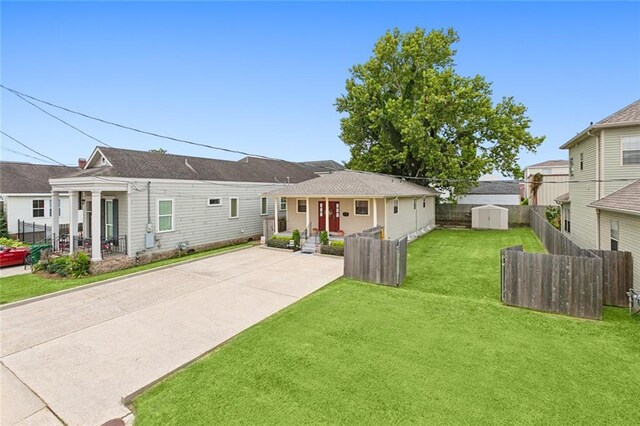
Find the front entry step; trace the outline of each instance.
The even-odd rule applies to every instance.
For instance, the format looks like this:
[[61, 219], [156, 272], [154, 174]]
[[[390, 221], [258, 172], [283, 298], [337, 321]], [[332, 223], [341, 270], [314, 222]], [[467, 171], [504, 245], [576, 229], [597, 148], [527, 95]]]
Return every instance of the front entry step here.
[[316, 245], [312, 243], [307, 243], [302, 246], [301, 251], [303, 253], [315, 253], [316, 251]]

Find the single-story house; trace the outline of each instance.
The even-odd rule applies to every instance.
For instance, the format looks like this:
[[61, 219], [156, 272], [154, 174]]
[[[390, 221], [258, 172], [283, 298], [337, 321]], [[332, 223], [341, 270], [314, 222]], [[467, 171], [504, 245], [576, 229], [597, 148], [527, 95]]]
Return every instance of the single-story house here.
[[490, 181], [479, 181], [476, 186], [472, 187], [466, 194], [457, 199], [458, 204], [491, 205], [520, 205], [520, 187], [518, 182], [513, 180], [492, 180]]
[[322, 160], [318, 161], [313, 161], [299, 162], [299, 164], [317, 174], [323, 174], [330, 173], [334, 171], [344, 170], [345, 168], [343, 165], [333, 160]]
[[[219, 242], [258, 238], [262, 235], [263, 219], [285, 214], [279, 201], [270, 205], [262, 194], [278, 188], [315, 178], [316, 174], [295, 163], [251, 157], [236, 161], [231, 161], [116, 148], [96, 147], [82, 170], [50, 180], [53, 204], [57, 205], [62, 194], [67, 194], [73, 203], [81, 203], [85, 226], [84, 235], [78, 235], [76, 223], [71, 222], [72, 248], [77, 250], [90, 248], [92, 260], [100, 260], [104, 254], [113, 251], [133, 257], [137, 255], [147, 255], [175, 249], [179, 247], [197, 247]], [[54, 207], [53, 228], [57, 227], [59, 218]], [[100, 244], [90, 244], [94, 238], [100, 238]]]
[[[51, 228], [53, 213], [52, 206], [51, 187], [48, 179], [65, 175], [77, 170], [71, 167], [2, 161], [0, 165], [2, 177], [0, 181], [0, 199], [3, 205], [9, 234], [16, 235], [19, 231], [19, 221], [26, 224], [20, 227], [20, 231], [44, 233], [44, 227]], [[60, 224], [70, 224], [70, 211], [69, 198], [66, 193], [60, 197], [58, 215]], [[79, 204], [75, 204], [76, 208], [72, 209], [78, 223], [82, 224], [82, 215]], [[51, 235], [48, 229], [47, 234]]]
[[359, 232], [377, 226], [384, 226], [384, 239], [395, 239], [414, 233], [426, 230], [435, 225], [435, 197], [439, 195], [437, 191], [394, 176], [350, 170], [344, 170], [320, 175], [314, 179], [278, 188], [262, 195], [276, 200], [286, 196], [287, 229], [276, 229], [276, 232], [290, 232], [296, 229], [302, 232], [306, 229], [311, 232], [315, 227], [318, 231], [328, 230], [331, 235], [346, 235]]

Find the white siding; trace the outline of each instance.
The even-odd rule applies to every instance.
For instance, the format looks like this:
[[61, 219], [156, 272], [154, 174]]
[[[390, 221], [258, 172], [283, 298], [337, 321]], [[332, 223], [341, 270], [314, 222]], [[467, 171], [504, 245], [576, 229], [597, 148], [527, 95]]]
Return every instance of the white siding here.
[[[52, 219], [49, 212], [51, 200], [51, 195], [32, 195], [24, 196], [8, 194], [3, 195], [5, 204], [8, 232], [13, 234], [18, 232], [18, 220], [24, 221], [38, 225], [52, 226]], [[59, 224], [69, 224], [69, 199], [67, 195], [60, 194], [60, 213]], [[33, 200], [45, 200], [45, 216], [33, 218]], [[83, 219], [82, 210], [75, 212], [78, 216], [78, 223], [82, 223]]]
[[633, 257], [634, 289], [640, 290], [640, 216], [630, 215], [605, 211], [601, 211], [600, 220], [601, 246], [602, 250], [610, 250], [610, 220], [618, 220], [619, 224], [619, 230], [618, 251], [630, 251]]
[[469, 194], [462, 197], [458, 200], [458, 204], [478, 204], [483, 205], [483, 204], [506, 205], [520, 205], [520, 198], [519, 194]]
[[393, 199], [386, 199], [385, 212], [387, 218], [385, 232], [385, 239], [397, 239], [416, 231], [429, 225], [435, 224], [435, 197], [426, 197], [426, 204], [423, 208], [422, 197], [416, 198], [416, 207], [414, 210], [414, 198], [399, 198], [399, 209], [397, 214], [393, 214]]

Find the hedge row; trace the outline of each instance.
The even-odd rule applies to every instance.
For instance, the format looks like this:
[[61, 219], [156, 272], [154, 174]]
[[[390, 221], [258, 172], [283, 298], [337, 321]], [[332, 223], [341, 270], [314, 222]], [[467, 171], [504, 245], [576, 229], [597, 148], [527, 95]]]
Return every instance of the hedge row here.
[[343, 246], [321, 245], [320, 250], [321, 254], [325, 254], [339, 256], [344, 256], [344, 246]]

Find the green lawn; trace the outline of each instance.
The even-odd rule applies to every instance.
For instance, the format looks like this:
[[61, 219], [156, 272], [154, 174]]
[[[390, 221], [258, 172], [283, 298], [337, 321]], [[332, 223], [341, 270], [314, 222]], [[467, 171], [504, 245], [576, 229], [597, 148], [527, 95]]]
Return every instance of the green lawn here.
[[197, 258], [221, 253], [240, 248], [250, 247], [250, 244], [241, 244], [187, 255], [177, 258], [172, 258], [139, 266], [109, 273], [75, 279], [56, 279], [44, 278], [36, 274], [24, 274], [0, 278], [0, 305], [71, 288], [133, 273], [147, 270], [175, 263]]
[[388, 424], [392, 423], [469, 424], [631, 424], [637, 421], [638, 375], [640, 368], [640, 318], [630, 318], [624, 309], [606, 308], [604, 322], [589, 321], [504, 306], [499, 302], [499, 248], [522, 243], [527, 250], [542, 251], [540, 244], [528, 228], [507, 231], [436, 230], [409, 246], [409, 274], [404, 286], [398, 289], [341, 279], [250, 329], [206, 357], [147, 391], [134, 402], [137, 425], [198, 424], [292, 424], [323, 423]]

